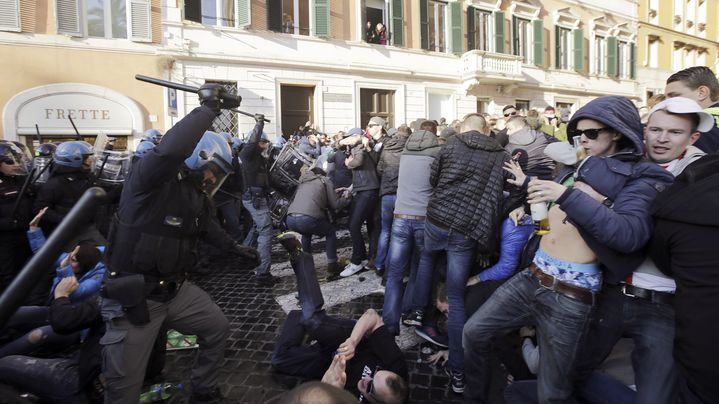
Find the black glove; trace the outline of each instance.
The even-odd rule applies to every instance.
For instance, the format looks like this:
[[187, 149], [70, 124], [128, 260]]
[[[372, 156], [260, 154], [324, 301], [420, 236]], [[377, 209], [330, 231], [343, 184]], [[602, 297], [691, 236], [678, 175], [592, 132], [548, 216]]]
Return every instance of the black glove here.
[[260, 259], [258, 251], [255, 249], [250, 247], [244, 246], [238, 243], [239, 244], [235, 244], [235, 251], [239, 256], [247, 259], [251, 264], [255, 266], [260, 264]]
[[255, 114], [254, 116], [255, 122], [259, 124], [260, 123], [264, 124], [264, 122], [265, 116], [262, 114]]
[[222, 84], [208, 83], [200, 87], [198, 94], [201, 104], [213, 110], [216, 115], [220, 115], [222, 109], [231, 109], [239, 107], [241, 99], [241, 97], [229, 93]]

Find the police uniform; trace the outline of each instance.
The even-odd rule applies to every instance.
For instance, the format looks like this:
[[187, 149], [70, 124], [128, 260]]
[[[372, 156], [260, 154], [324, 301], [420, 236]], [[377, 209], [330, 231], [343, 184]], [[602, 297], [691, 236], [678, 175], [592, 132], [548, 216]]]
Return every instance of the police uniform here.
[[32, 204], [32, 191], [28, 190], [20, 200], [17, 209], [13, 213], [13, 208], [20, 193], [25, 180], [27, 176], [7, 176], [0, 173], [0, 294], [4, 291], [32, 254], [29, 245], [26, 233], [29, 223], [32, 218], [31, 214]]
[[[185, 279], [185, 274], [195, 265], [197, 241], [201, 237], [222, 249], [236, 248], [236, 244], [212, 218], [213, 210], [208, 198], [188, 177], [194, 174], [182, 165], [190, 155], [215, 117], [214, 111], [204, 105], [195, 109], [168, 131], [162, 142], [135, 163], [122, 191], [119, 208], [110, 233], [110, 246], [105, 284], [106, 290], [102, 310], [107, 330], [101, 341], [103, 345], [103, 374], [106, 380], [105, 403], [136, 402], [140, 394], [145, 369], [155, 337], [163, 324], [182, 333], [198, 335], [199, 355], [192, 370], [193, 395], [211, 392], [216, 388], [217, 375], [224, 356], [225, 343], [229, 330], [228, 320], [207, 293]], [[136, 306], [107, 297], [114, 281], [139, 277], [144, 279], [144, 299]], [[138, 290], [136, 286], [119, 295], [130, 295]]]

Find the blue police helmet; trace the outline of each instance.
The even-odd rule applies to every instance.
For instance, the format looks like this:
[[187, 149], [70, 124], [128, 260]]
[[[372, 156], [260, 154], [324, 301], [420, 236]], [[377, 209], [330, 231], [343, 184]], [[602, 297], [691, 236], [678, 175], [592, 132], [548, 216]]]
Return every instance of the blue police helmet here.
[[52, 157], [54, 154], [57, 148], [57, 146], [51, 143], [46, 143], [39, 145], [35, 150], [35, 156], [38, 157]]
[[154, 129], [149, 129], [144, 132], [143, 140], [145, 140], [155, 143], [153, 144], [158, 144], [160, 141], [163, 135], [162, 134], [159, 130], [152, 128]]
[[233, 138], [231, 147], [233, 151], [238, 151], [245, 142], [242, 139], [238, 138]]
[[54, 163], [60, 166], [75, 168], [81, 168], [85, 159], [94, 154], [93, 147], [88, 142], [82, 141], [68, 141], [60, 144], [57, 148], [53, 157]]
[[199, 170], [209, 163], [214, 165], [227, 175], [232, 171], [231, 163], [232, 159], [232, 153], [229, 145], [221, 135], [211, 131], [206, 131], [196, 146], [192, 154], [185, 161], [185, 165], [191, 170]]
[[134, 156], [140, 158], [144, 156], [148, 151], [152, 150], [155, 146], [156, 145], [152, 142], [147, 140], [142, 140], [138, 145], [134, 153]]
[[220, 132], [219, 135], [223, 137], [229, 145], [232, 145], [233, 140], [233, 136], [230, 133], [226, 132]]

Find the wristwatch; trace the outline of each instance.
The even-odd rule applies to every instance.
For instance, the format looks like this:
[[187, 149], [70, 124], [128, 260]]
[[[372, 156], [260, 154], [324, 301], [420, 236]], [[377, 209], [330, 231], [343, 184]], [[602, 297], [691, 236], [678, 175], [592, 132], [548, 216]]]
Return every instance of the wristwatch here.
[[613, 206], [613, 202], [610, 198], [606, 197], [602, 200], [602, 204], [607, 207], [610, 208]]

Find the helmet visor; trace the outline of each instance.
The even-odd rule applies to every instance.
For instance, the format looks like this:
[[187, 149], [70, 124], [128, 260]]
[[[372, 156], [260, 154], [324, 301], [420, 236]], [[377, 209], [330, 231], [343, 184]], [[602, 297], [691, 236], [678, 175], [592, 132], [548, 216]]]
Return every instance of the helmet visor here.
[[4, 164], [3, 170], [6, 174], [15, 176], [28, 175], [31, 163], [20, 149], [15, 147], [12, 151], [8, 151], [0, 155], [0, 163]]
[[221, 168], [217, 163], [219, 162], [216, 159], [205, 164], [202, 168], [203, 179], [202, 184], [202, 190], [208, 197], [212, 198], [222, 185], [230, 173], [226, 168]]

